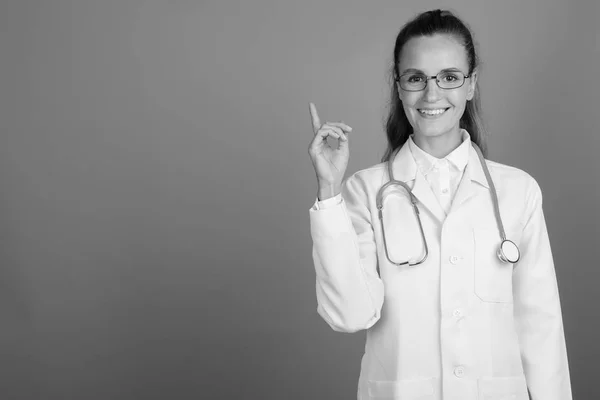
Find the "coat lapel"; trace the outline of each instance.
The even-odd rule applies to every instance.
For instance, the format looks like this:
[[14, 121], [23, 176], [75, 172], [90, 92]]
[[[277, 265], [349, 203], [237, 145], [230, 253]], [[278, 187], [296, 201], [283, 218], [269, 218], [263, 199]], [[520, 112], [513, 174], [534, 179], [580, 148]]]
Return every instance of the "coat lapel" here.
[[420, 203], [416, 205], [420, 208], [424, 208], [441, 223], [445, 218], [445, 213], [434, 194], [425, 178], [418, 169], [407, 142], [394, 154], [392, 165], [394, 179], [405, 182], [412, 188], [412, 192]]
[[473, 196], [476, 192], [476, 188], [473, 187], [471, 180], [470, 172], [471, 166], [469, 162], [466, 167], [462, 178], [460, 182], [450, 208], [450, 212], [454, 212], [467, 200]]
[[445, 219], [446, 215], [439, 202], [432, 190], [430, 185], [420, 171], [417, 168], [417, 171], [412, 192], [423, 206], [441, 223]]
[[482, 187], [489, 189], [489, 185], [486, 178], [482, 165], [475, 150], [471, 147], [469, 150], [469, 160], [465, 168], [464, 174], [458, 187], [449, 212], [454, 212], [463, 204], [472, 197], [480, 193]]

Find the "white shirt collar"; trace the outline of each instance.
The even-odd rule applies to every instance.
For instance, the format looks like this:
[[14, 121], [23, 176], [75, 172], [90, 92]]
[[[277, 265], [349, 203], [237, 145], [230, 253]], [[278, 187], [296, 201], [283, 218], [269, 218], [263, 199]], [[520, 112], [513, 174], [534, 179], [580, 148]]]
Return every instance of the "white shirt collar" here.
[[[469, 153], [471, 145], [470, 135], [465, 129], [461, 129], [462, 141], [460, 145], [444, 158], [446, 160], [457, 169], [463, 173], [469, 159]], [[426, 175], [432, 171], [434, 167], [440, 163], [442, 159], [434, 157], [417, 146], [413, 139], [414, 134], [409, 136], [408, 144], [415, 161], [419, 169], [423, 175]]]

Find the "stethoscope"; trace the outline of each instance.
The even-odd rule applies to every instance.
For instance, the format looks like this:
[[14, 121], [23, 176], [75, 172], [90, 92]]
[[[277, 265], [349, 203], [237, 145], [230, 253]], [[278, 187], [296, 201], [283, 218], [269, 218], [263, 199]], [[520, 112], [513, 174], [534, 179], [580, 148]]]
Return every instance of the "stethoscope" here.
[[[388, 171], [390, 180], [379, 189], [376, 198], [376, 203], [383, 232], [383, 240], [387, 258], [392, 263], [400, 266], [404, 265], [413, 266], [423, 263], [428, 258], [428, 248], [417, 204], [417, 200], [409, 186], [404, 182], [395, 180], [393, 174], [392, 166], [395, 155], [393, 155], [388, 162]], [[415, 214], [417, 218], [422, 240], [424, 245], [424, 256], [418, 261], [414, 263], [407, 262], [393, 262], [388, 251], [388, 245], [385, 233], [383, 215], [383, 193], [385, 189], [394, 185], [399, 185], [403, 187], [409, 195]], [[506, 238], [504, 227], [500, 215], [497, 193], [482, 153], [479, 147], [473, 141], [471, 143], [477, 154], [485, 174], [490, 190], [494, 207], [495, 216], [499, 230], [501, 242], [497, 252], [497, 256], [502, 262], [509, 263], [517, 263], [520, 257], [520, 252], [518, 246], [513, 242]]]

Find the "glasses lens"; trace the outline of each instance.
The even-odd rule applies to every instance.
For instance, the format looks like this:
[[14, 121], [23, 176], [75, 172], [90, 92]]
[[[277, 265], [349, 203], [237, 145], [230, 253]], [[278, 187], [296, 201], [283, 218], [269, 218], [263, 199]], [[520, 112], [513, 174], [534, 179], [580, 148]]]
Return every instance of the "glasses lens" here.
[[427, 79], [425, 75], [416, 73], [403, 74], [405, 75], [400, 76], [400, 85], [403, 90], [412, 91], [418, 91], [423, 90], [426, 86]]
[[464, 74], [458, 71], [445, 71], [437, 75], [437, 82], [440, 87], [444, 89], [450, 89], [457, 88], [463, 85], [465, 78]]

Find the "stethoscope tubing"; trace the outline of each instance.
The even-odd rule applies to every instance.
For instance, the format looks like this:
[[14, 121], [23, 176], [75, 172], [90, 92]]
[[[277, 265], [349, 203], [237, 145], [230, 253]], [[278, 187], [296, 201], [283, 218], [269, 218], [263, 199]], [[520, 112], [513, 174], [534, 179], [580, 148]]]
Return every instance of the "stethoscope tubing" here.
[[490, 187], [491, 196], [494, 206], [495, 218], [496, 218], [500, 235], [502, 241], [506, 240], [506, 236], [502, 220], [500, 214], [499, 203], [496, 189], [488, 169], [487, 164], [479, 147], [473, 141], [471, 143], [476, 152], [478, 156], [488, 183]]
[[[396, 154], [395, 152], [388, 161], [388, 172], [390, 180], [379, 189], [376, 196], [376, 203], [378, 211], [378, 215], [382, 225], [384, 246], [388, 260], [394, 264], [400, 266], [406, 265], [413, 266], [423, 263], [428, 258], [428, 248], [417, 204], [417, 200], [409, 186], [405, 182], [399, 181], [394, 178], [392, 164]], [[409, 193], [411, 202], [413, 206], [418, 222], [424, 246], [425, 254], [419, 261], [412, 263], [408, 261], [399, 263], [392, 260], [388, 251], [388, 246], [384, 228], [383, 209], [383, 193], [387, 187], [393, 185], [400, 185]], [[501, 242], [497, 254], [501, 261], [505, 262], [516, 263], [520, 257], [518, 246], [513, 242], [507, 239], [500, 213], [498, 196], [486, 162], [480, 149], [476, 143], [471, 142], [472, 146], [475, 150], [477, 154], [490, 188], [494, 211], [495, 218], [498, 226]], [[505, 244], [516, 251], [516, 256], [511, 258], [507, 257], [504, 251]]]
[[412, 266], [421, 264], [428, 258], [428, 248], [422, 223], [419, 216], [420, 214], [417, 204], [417, 200], [410, 188], [405, 182], [394, 180], [396, 179], [392, 179], [382, 186], [378, 192], [376, 199], [379, 217], [383, 228], [384, 221], [382, 212], [383, 208], [381, 196], [386, 187], [396, 184], [400, 185], [406, 189], [410, 196], [412, 206], [416, 215], [420, 230], [421, 236], [425, 251], [423, 256], [419, 261], [412, 263], [409, 261], [399, 263], [392, 261], [388, 249], [386, 234], [383, 234], [384, 246], [388, 260], [394, 264], [400, 266], [407, 265]]

